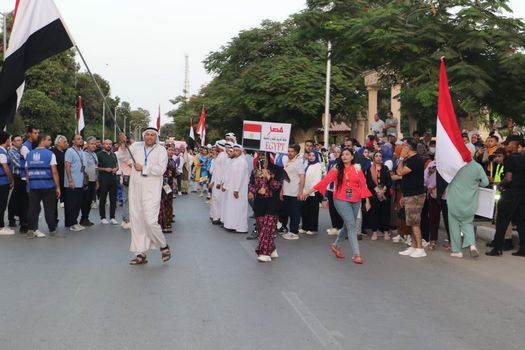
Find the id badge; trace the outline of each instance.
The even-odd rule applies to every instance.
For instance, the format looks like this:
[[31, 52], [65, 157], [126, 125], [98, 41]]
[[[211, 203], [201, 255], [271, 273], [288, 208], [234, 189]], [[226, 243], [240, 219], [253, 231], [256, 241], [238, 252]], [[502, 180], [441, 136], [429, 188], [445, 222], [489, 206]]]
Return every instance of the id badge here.
[[346, 190], [346, 199], [352, 199], [353, 193], [352, 188], [351, 190], [350, 188]]

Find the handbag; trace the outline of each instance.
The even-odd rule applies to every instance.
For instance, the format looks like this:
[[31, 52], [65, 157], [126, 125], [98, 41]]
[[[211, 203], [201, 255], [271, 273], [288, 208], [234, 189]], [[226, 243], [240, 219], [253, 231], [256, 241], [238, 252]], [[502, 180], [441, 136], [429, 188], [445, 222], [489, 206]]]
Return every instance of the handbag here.
[[124, 186], [128, 187], [130, 182], [130, 175], [122, 175], [122, 182], [123, 186]]

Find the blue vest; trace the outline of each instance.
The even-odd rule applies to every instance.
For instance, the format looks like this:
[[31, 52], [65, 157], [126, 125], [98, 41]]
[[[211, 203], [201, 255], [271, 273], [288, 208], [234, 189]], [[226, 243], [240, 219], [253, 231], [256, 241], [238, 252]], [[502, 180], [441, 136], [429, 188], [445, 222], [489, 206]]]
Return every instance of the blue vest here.
[[276, 165], [281, 168], [284, 168], [283, 159], [286, 154], [282, 153], [278, 153], [276, 156], [275, 161], [275, 165]]
[[[4, 166], [0, 166], [0, 184], [1, 186], [10, 184], [10, 180], [7, 175], [3, 167]], [[7, 164], [9, 168], [10, 162], [10, 160], [7, 151], [3, 150], [5, 149], [0, 148], [0, 154], [4, 154], [5, 155], [7, 159]]]
[[54, 189], [55, 185], [53, 179], [51, 169], [51, 162], [53, 154], [49, 149], [37, 148], [29, 153], [26, 160], [27, 168], [28, 185], [29, 189]]
[[[20, 162], [20, 174], [21, 178], [25, 178], [27, 177], [26, 172], [26, 161], [23, 155], [21, 153]], [[31, 152], [33, 149], [32, 142], [28, 140], [27, 140], [23, 142], [22, 146], [26, 146]]]

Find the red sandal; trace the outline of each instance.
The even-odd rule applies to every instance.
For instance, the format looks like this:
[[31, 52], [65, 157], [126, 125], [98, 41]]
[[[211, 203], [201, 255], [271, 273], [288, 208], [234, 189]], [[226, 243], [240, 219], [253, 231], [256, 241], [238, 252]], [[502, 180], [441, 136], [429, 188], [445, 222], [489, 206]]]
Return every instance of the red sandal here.
[[345, 258], [341, 251], [339, 250], [335, 244], [332, 244], [331, 246], [331, 250], [334, 252], [335, 256], [339, 259], [343, 259]]
[[363, 261], [361, 257], [360, 256], [357, 256], [353, 257], [353, 260], [355, 264], [363, 264]]

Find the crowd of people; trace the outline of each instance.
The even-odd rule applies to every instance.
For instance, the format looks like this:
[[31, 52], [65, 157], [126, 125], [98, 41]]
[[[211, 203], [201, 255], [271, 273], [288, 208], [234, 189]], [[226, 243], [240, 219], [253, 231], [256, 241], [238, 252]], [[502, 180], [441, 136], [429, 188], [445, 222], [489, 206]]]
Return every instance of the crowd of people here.
[[[435, 166], [436, 143], [431, 134], [414, 132], [411, 136], [398, 140], [396, 119], [390, 114], [384, 123], [377, 114], [364, 145], [347, 136], [341, 145], [332, 144], [328, 149], [312, 140], [290, 146], [286, 154], [244, 150], [232, 132], [212, 145], [190, 149], [185, 142], [161, 142], [155, 128], [144, 129], [143, 141], [136, 142], [120, 132], [118, 142], [90, 137], [85, 140], [78, 133], [69, 140], [63, 135], [57, 135], [52, 146], [51, 136], [30, 125], [24, 137], [0, 131], [0, 235], [13, 235], [16, 228], [28, 238], [60, 237], [58, 207], [64, 206], [64, 225], [71, 231], [81, 231], [93, 225], [90, 217], [93, 209], [98, 207], [100, 222], [105, 225], [119, 225], [116, 216], [117, 205], [122, 206], [121, 228], [131, 230], [131, 250], [136, 256], [129, 264], [138, 265], [148, 263], [146, 252], [151, 249], [159, 249], [165, 262], [172, 256], [164, 235], [171, 233], [175, 216], [173, 205], [174, 198], [194, 191], [210, 203], [210, 221], [230, 232], [247, 234], [247, 239], [258, 239], [257, 260], [267, 263], [278, 257], [275, 240], [279, 235], [286, 240], [297, 240], [304, 236], [316, 235], [321, 229], [319, 222], [320, 207], [328, 206], [332, 226], [326, 229], [328, 235], [337, 236], [330, 247], [337, 259], [344, 259], [343, 245], [347, 238], [351, 248], [351, 258], [357, 264], [363, 264], [358, 242], [366, 236], [373, 241], [380, 239], [408, 245], [398, 253], [413, 258], [424, 258], [428, 251], [439, 249], [439, 229], [443, 218], [446, 235], [441, 244], [454, 258], [462, 258], [466, 249], [473, 258], [479, 256], [475, 238], [474, 220], [477, 207], [479, 186], [497, 188], [496, 232], [487, 255], [496, 256], [514, 248], [512, 237], [513, 225], [517, 226], [521, 245], [513, 255], [525, 257], [525, 142], [520, 135], [509, 135], [503, 143], [498, 133], [491, 133], [484, 142], [477, 133], [461, 135], [474, 160], [462, 168], [449, 185], [442, 179]], [[37, 225], [42, 206], [49, 232], [46, 236]], [[248, 223], [252, 211], [255, 219], [254, 229], [250, 230]], [[3, 221], [7, 209], [8, 225]], [[105, 207], [109, 199], [109, 214]]]

